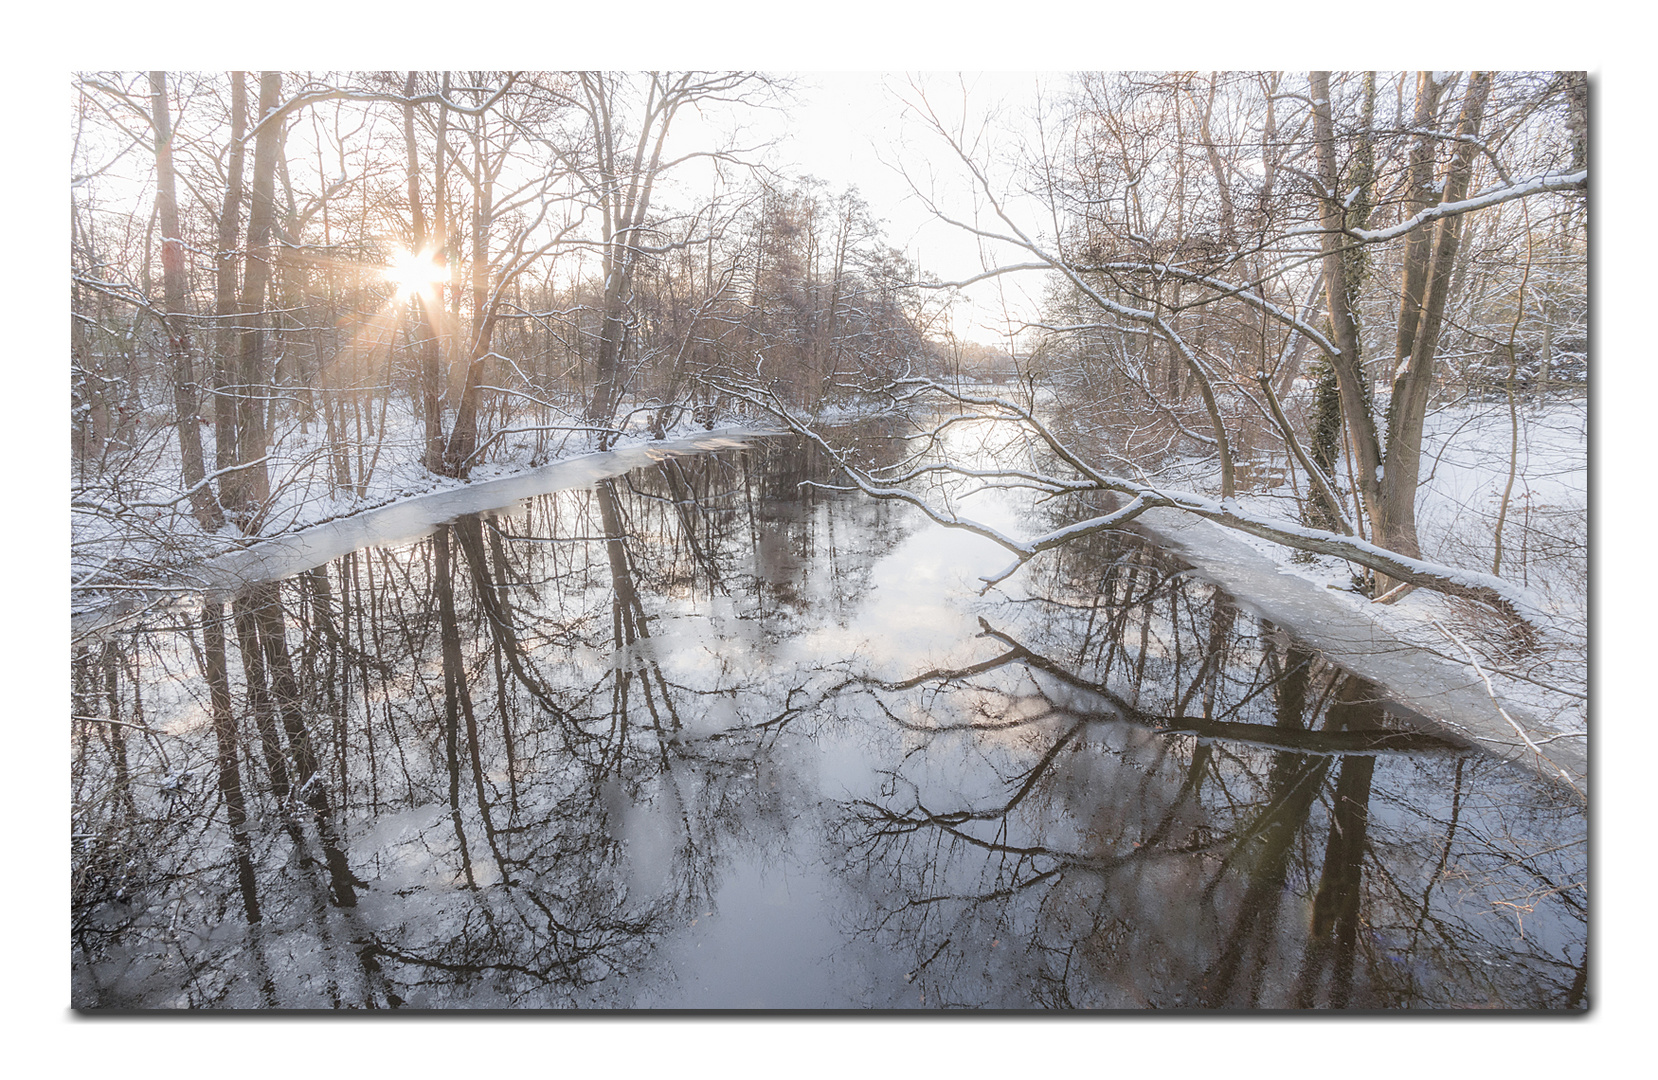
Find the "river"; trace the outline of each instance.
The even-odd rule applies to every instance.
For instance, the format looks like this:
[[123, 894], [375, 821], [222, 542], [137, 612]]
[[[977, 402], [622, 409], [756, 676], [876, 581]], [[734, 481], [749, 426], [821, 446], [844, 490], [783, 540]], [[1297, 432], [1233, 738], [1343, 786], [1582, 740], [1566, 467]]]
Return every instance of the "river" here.
[[[275, 580], [215, 589], [204, 603], [156, 610], [77, 646], [73, 661], [72, 990], [75, 1008], [1587, 1008], [1587, 826], [1581, 802], [1527, 768], [1463, 743], [1133, 532], [1095, 536], [1046, 556], [984, 596], [978, 578], [1006, 566], [1007, 554], [982, 539], [936, 526], [908, 507], [831, 489], [835, 476], [811, 447], [781, 436], [640, 463], [630, 471], [442, 516], [283, 565]], [[1015, 524], [1047, 510], [1008, 502], [977, 506], [981, 518]], [[877, 462], [898, 453], [899, 442], [873, 426], [858, 451]]]

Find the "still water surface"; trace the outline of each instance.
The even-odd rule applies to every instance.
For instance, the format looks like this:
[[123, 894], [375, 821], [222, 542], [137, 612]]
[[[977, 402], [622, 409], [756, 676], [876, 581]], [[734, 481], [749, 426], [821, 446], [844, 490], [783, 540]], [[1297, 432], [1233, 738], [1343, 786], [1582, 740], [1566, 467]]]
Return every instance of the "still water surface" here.
[[[156, 618], [78, 649], [74, 658], [72, 998], [77, 1008], [864, 1008], [1585, 1008], [1587, 830], [1580, 805], [1530, 770], [1457, 746], [1130, 533], [1097, 537], [1045, 557], [985, 597], [976, 588], [1007, 556], [981, 539], [937, 528], [906, 507], [806, 485], [834, 478], [806, 446], [775, 438], [749, 448], [676, 459], [456, 521], [413, 543], [364, 549], [201, 612]], [[1011, 521], [1043, 510], [980, 506]], [[875, 432], [864, 453], [895, 453]]]

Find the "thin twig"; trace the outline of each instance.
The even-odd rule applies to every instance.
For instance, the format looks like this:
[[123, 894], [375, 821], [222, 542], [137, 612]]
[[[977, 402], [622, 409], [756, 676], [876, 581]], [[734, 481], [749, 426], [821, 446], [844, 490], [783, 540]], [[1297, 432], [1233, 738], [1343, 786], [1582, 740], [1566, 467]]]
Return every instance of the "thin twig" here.
[[1538, 758], [1540, 768], [1542, 762], [1548, 762], [1560, 776], [1579, 796], [1587, 801], [1585, 795], [1565, 769], [1546, 757], [1539, 747], [1499, 703], [1493, 685], [1471, 648], [1459, 637], [1436, 620], [1431, 620], [1432, 624], [1461, 648], [1467, 656], [1470, 663], [1485, 685], [1488, 695], [1500, 714]]

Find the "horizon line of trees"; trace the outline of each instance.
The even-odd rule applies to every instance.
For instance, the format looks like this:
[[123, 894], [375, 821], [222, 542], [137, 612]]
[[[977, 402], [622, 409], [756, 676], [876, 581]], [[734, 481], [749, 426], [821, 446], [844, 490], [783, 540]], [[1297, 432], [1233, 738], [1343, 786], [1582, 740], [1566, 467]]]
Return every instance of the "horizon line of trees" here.
[[[902, 372], [931, 354], [926, 331], [937, 305], [906, 290], [920, 272], [885, 240], [878, 217], [853, 188], [835, 193], [819, 180], [778, 175], [730, 134], [702, 134], [784, 101], [786, 83], [754, 72], [550, 73], [500, 72], [78, 73], [72, 94], [71, 376], [75, 509], [93, 533], [145, 531], [157, 508], [187, 510], [202, 531], [259, 535], [305, 468], [326, 476], [329, 493], [362, 496], [399, 436], [418, 431], [418, 459], [432, 474], [463, 478], [511, 439], [533, 444], [531, 460], [543, 460], [572, 434], [606, 445], [629, 425], [663, 432], [692, 412], [711, 423], [717, 404], [711, 377], [761, 378], [807, 409], [839, 396], [853, 373]], [[676, 121], [695, 110], [705, 123], [689, 136]]]

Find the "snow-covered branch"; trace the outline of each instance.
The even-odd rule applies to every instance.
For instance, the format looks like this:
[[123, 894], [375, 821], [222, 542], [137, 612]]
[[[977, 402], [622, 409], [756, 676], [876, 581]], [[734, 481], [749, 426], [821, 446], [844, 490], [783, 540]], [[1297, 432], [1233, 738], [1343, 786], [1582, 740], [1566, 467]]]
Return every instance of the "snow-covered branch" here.
[[[911, 400], [920, 403], [915, 391], [930, 392], [952, 403], [993, 408], [1051, 451], [1059, 464], [1077, 472], [1077, 477], [1055, 476], [1014, 468], [968, 468], [946, 463], [914, 469], [894, 477], [878, 477], [841, 452], [807, 420], [795, 414], [771, 392], [754, 386], [721, 386], [723, 391], [776, 416], [793, 432], [813, 442], [830, 457], [860, 491], [874, 498], [907, 502], [938, 524], [984, 536], [1015, 555], [1014, 563], [986, 580], [986, 588], [1007, 578], [1036, 555], [1090, 534], [1123, 526], [1151, 508], [1173, 509], [1297, 550], [1334, 556], [1421, 588], [1475, 602], [1495, 611], [1510, 625], [1523, 648], [1535, 647], [1537, 630], [1547, 619], [1528, 590], [1493, 575], [1413, 558], [1360, 539], [1249, 510], [1232, 498], [1219, 499], [1101, 472], [1090, 465], [1025, 408], [1005, 399], [964, 393], [930, 380], [914, 379], [892, 383], [892, 392], [909, 391]], [[1119, 508], [1023, 540], [934, 504], [923, 496], [900, 485], [905, 481], [943, 475], [1011, 488], [1039, 486], [1055, 493], [1097, 492], [1128, 496], [1129, 502]]]
[[1588, 190], [1588, 170], [1580, 170], [1572, 173], [1543, 175], [1511, 185], [1495, 188], [1464, 199], [1431, 207], [1394, 226], [1376, 230], [1357, 228], [1344, 230], [1345, 234], [1363, 243], [1376, 243], [1399, 238], [1432, 221], [1461, 214], [1530, 196], [1551, 192]]
[[346, 100], [359, 102], [404, 105], [442, 104], [448, 111], [464, 115], [481, 115], [490, 111], [517, 81], [517, 73], [509, 73], [501, 86], [484, 102], [472, 106], [464, 105], [440, 93], [405, 95], [382, 91], [355, 90], [332, 87], [307, 87], [270, 111], [245, 134], [245, 141], [251, 142], [268, 126], [278, 123], [287, 116], [307, 106], [330, 100]]

